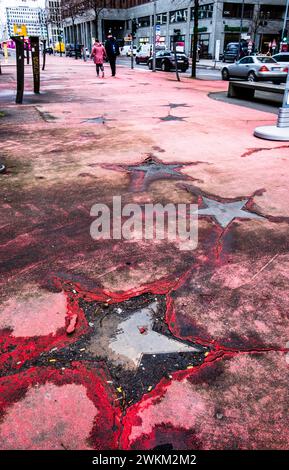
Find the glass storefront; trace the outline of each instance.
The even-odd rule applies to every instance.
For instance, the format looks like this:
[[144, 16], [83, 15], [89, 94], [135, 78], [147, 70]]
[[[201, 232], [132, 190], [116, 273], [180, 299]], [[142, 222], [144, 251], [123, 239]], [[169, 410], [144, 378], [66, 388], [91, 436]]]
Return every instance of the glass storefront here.
[[[179, 37], [178, 44], [182, 45], [185, 51], [185, 35], [180, 35]], [[173, 50], [174, 44], [174, 36], [170, 36], [170, 49]]]
[[[198, 47], [199, 45], [198, 52], [199, 58], [209, 58], [209, 48], [210, 34], [208, 33], [199, 33], [198, 36]], [[192, 52], [193, 44], [193, 35], [191, 35], [191, 49], [190, 53]]]

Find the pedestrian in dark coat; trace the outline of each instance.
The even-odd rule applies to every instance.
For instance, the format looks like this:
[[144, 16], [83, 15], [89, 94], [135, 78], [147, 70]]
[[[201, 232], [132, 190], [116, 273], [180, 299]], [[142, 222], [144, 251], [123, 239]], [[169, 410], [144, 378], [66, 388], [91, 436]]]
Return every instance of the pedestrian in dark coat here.
[[119, 47], [117, 42], [115, 38], [110, 34], [109, 34], [107, 38], [107, 40], [105, 44], [105, 48], [108, 60], [110, 64], [112, 75], [113, 76], [115, 76], [116, 72], [116, 59], [119, 54]]

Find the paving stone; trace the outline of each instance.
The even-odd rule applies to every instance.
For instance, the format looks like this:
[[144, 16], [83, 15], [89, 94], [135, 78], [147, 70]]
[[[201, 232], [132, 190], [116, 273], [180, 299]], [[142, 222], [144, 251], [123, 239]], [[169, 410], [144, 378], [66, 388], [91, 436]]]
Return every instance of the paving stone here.
[[45, 368], [36, 368], [30, 369], [18, 375], [14, 375], [0, 379], [1, 400], [0, 405], [2, 418], [0, 426], [0, 449], [37, 450], [63, 450], [111, 448], [117, 448], [117, 438], [119, 431], [119, 410], [113, 403], [114, 398], [106, 382], [107, 378], [101, 370], [92, 370], [82, 365], [75, 364], [73, 369], [67, 369], [62, 371]]
[[273, 449], [286, 450], [289, 444], [288, 431], [288, 390], [289, 366], [284, 353], [269, 352], [265, 353], [243, 354], [209, 363], [192, 372], [190, 377], [180, 380], [173, 380], [168, 383], [163, 383], [154, 394], [149, 395], [129, 410], [124, 420], [124, 429], [121, 442], [123, 448], [138, 449], [151, 449], [163, 445], [170, 445], [171, 449], [194, 450], [266, 450]]

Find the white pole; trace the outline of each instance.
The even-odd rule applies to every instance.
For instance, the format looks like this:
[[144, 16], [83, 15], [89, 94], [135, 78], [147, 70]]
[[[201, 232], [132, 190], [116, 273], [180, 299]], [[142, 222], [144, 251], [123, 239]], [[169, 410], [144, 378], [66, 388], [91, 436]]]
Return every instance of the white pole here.
[[289, 73], [288, 71], [287, 78], [284, 93], [282, 108], [287, 108], [288, 111], [289, 105]]

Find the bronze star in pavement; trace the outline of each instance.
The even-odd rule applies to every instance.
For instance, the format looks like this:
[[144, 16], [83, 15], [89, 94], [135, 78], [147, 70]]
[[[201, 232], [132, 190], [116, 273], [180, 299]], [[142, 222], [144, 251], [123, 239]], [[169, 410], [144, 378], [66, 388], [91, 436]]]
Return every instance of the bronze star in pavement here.
[[226, 228], [235, 218], [252, 219], [259, 219], [264, 220], [264, 217], [248, 211], [245, 207], [249, 200], [250, 199], [246, 199], [232, 202], [222, 203], [215, 200], [204, 197], [202, 197], [203, 202], [205, 207], [198, 210], [198, 215], [207, 215], [213, 217], [221, 227]]
[[106, 168], [123, 171], [127, 170], [131, 173], [130, 191], [134, 192], [143, 191], [147, 190], [148, 186], [153, 182], [158, 180], [167, 179], [185, 180], [188, 177], [178, 171], [184, 166], [180, 164], [165, 164], [160, 160], [155, 157], [148, 157], [143, 163], [135, 165], [100, 165]]
[[127, 404], [137, 401], [143, 394], [153, 389], [163, 377], [168, 377], [171, 373], [198, 365], [203, 362], [207, 348], [180, 339], [173, 336], [165, 320], [166, 305], [164, 296], [145, 294], [126, 301], [108, 306], [98, 302], [80, 302], [81, 307], [85, 313], [91, 331], [75, 343], [61, 349], [51, 351], [42, 355], [40, 360], [42, 365], [51, 365], [51, 361], [57, 367], [70, 367], [73, 361], [82, 361], [90, 363], [95, 366], [99, 364], [106, 364], [111, 381], [120, 395], [120, 401], [124, 398]]
[[184, 103], [170, 103], [167, 105], [163, 105], [167, 107], [167, 106], [171, 108], [169, 109], [172, 109], [180, 107], [191, 107], [188, 104]]
[[88, 118], [80, 122], [83, 123], [88, 123], [105, 124], [106, 122], [113, 121], [115, 120], [113, 119], [109, 119], [103, 116], [97, 116], [99, 117], [92, 118]]
[[[135, 190], [139, 191], [146, 190], [147, 188], [152, 182], [163, 179], [186, 179], [186, 175], [179, 173], [178, 169], [182, 167], [182, 165], [174, 164], [166, 164], [156, 159], [149, 157], [143, 164], [131, 166], [127, 168], [132, 172], [131, 185], [131, 190]], [[140, 177], [139, 173], [141, 173], [141, 179]]]
[[238, 219], [254, 219], [265, 220], [264, 217], [248, 210], [246, 206], [251, 198], [249, 197], [245, 199], [234, 201], [221, 202], [211, 198], [202, 195], [199, 189], [189, 185], [182, 185], [187, 191], [195, 195], [201, 196], [202, 200], [202, 206], [198, 210], [198, 215], [204, 216], [208, 216], [214, 219], [222, 228], [226, 228], [233, 220]]
[[168, 115], [164, 117], [160, 117], [159, 119], [163, 121], [183, 121], [187, 118], [183, 117], [179, 117], [175, 116], [168, 114], [170, 115]]

